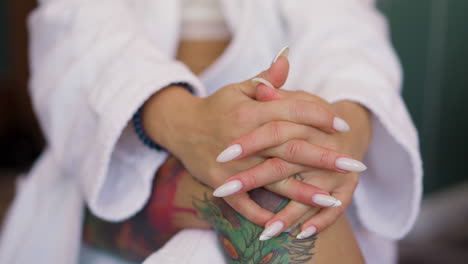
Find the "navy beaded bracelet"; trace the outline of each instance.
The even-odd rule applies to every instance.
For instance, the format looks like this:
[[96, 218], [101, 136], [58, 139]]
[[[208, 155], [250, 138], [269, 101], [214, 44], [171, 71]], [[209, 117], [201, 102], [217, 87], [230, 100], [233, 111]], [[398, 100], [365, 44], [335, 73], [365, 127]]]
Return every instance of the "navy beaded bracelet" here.
[[[156, 143], [148, 137], [144, 130], [142, 122], [142, 112], [143, 106], [141, 106], [132, 117], [133, 125], [135, 131], [138, 137], [143, 144], [152, 149], [159, 151], [166, 151], [166, 149], [165, 149]], [[175, 82], [177, 83], [172, 83], [167, 86], [179, 86], [187, 90], [191, 93], [194, 94], [194, 90], [192, 86], [189, 84], [185, 82]]]

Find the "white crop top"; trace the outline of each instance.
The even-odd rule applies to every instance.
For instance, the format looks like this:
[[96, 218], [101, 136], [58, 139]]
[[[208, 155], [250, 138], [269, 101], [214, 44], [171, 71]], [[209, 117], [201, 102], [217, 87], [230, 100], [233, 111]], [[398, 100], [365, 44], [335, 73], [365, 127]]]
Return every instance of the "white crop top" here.
[[230, 38], [230, 34], [229, 29], [225, 21], [221, 4], [219, 0], [182, 0], [182, 14], [181, 37], [182, 40], [226, 40]]

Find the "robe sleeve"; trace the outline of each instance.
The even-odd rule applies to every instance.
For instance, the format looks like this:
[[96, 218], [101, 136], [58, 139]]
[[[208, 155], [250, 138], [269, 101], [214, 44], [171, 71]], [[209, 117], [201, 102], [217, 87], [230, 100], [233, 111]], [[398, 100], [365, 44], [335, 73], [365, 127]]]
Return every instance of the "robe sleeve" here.
[[410, 230], [418, 214], [422, 187], [422, 164], [419, 151], [417, 134], [400, 94], [401, 86], [401, 74], [400, 66], [389, 41], [386, 22], [376, 9], [372, 0], [334, 0], [330, 1], [304, 0], [299, 4], [295, 1], [284, 1], [282, 6], [291, 41], [291, 71], [287, 86], [291, 89], [302, 89], [320, 96], [333, 103], [342, 100], [350, 100], [361, 104], [372, 112], [373, 137], [364, 161], [368, 168], [360, 177], [360, 182], [355, 192], [354, 199], [360, 223], [369, 230], [390, 239], [400, 239]]
[[174, 82], [188, 82], [193, 86], [196, 94], [202, 96], [206, 93], [200, 81], [182, 64], [172, 59], [158, 47], [148, 36], [135, 13], [132, 1], [118, 0], [41, 0], [39, 6], [29, 17], [31, 74], [30, 87], [34, 106], [51, 152], [64, 177], [76, 178], [88, 207], [97, 216], [108, 221], [118, 221], [130, 217], [143, 207], [151, 193], [152, 182], [155, 172], [164, 161], [168, 154], [149, 149], [140, 142], [129, 124], [132, 116], [149, 97], [160, 89]]

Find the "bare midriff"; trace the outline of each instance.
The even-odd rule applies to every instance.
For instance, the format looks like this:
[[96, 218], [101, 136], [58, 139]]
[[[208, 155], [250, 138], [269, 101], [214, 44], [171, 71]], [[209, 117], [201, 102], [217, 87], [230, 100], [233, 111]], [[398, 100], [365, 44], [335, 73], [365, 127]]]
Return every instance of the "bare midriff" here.
[[225, 40], [184, 40], [180, 41], [177, 54], [177, 59], [187, 65], [191, 71], [198, 75], [211, 65], [224, 51], [230, 43], [229, 39]]

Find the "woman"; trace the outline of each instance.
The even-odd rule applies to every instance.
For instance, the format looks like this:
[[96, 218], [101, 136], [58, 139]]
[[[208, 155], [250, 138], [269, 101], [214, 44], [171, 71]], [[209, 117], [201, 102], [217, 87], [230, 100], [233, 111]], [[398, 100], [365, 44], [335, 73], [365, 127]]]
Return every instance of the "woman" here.
[[[161, 1], [43, 1], [31, 18], [32, 46], [32, 94], [49, 146], [23, 184], [9, 216], [3, 236], [0, 256], [8, 263], [43, 260], [49, 263], [72, 263], [76, 260], [80, 245], [81, 213], [85, 202], [95, 215], [109, 221], [123, 220], [141, 210], [150, 195], [154, 173], [168, 155], [150, 149], [140, 143], [127, 121], [150, 96], [169, 84], [183, 81], [190, 83], [198, 94], [203, 94], [206, 87], [210, 93], [222, 86], [250, 78], [287, 40], [291, 45], [291, 59], [294, 63], [285, 89], [301, 89], [317, 95], [331, 102], [350, 100], [366, 107], [372, 114], [373, 137], [365, 160], [370, 169], [363, 175], [348, 213], [353, 229], [368, 262], [394, 261], [395, 255], [395, 240], [404, 235], [413, 223], [419, 202], [421, 173], [416, 134], [398, 94], [400, 82], [399, 69], [386, 37], [385, 26], [369, 1], [301, 2], [223, 1], [225, 17], [233, 33], [232, 42], [220, 59], [201, 75], [202, 82], [183, 66], [173, 60], [178, 42], [179, 15], [176, 0], [169, 3]], [[66, 253], [48, 250], [43, 246], [61, 243]], [[29, 254], [14, 254], [19, 245]], [[25, 242], [22, 236], [27, 234], [30, 239]], [[226, 145], [216, 149], [219, 153]], [[25, 230], [21, 234], [13, 230]]]

